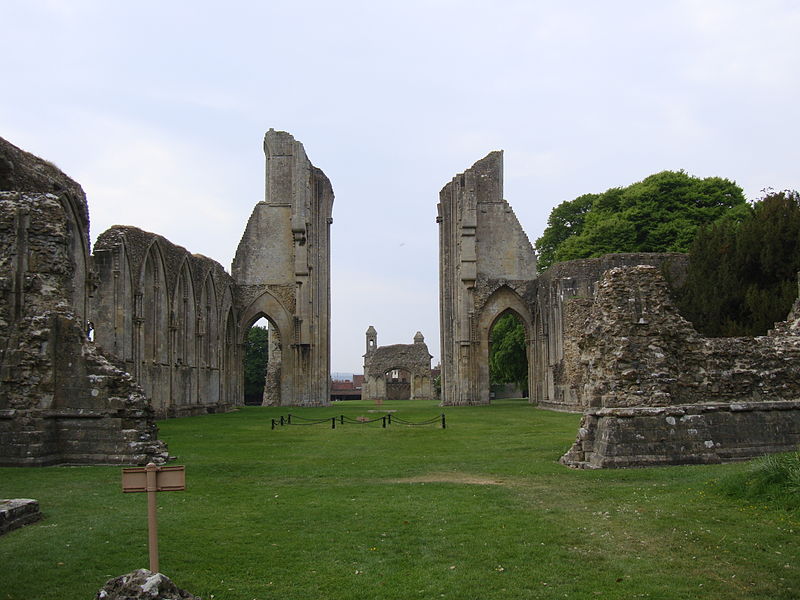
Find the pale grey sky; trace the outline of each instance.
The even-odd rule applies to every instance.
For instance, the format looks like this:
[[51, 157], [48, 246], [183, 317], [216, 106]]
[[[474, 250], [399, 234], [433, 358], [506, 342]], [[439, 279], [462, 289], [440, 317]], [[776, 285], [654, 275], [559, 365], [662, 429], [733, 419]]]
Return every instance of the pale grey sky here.
[[505, 150], [505, 193], [532, 242], [540, 235], [553, 206], [582, 194], [630, 184], [663, 169], [681, 169], [698, 176], [722, 176], [737, 181], [751, 199], [763, 188], [800, 188], [798, 137], [800, 77], [800, 4], [792, 0], [572, 1], [568, 2], [434, 0], [261, 2], [46, 0], [0, 0], [3, 91], [0, 95], [0, 136], [57, 164], [87, 190], [93, 238], [113, 224], [130, 224], [156, 233], [229, 266], [250, 211], [263, 196], [263, 133], [271, 127], [290, 132], [303, 143], [311, 160], [330, 177], [336, 196], [332, 234], [332, 371], [361, 371], [366, 327], [376, 326], [379, 344], [408, 343], [420, 329], [438, 361], [438, 232], [435, 220], [439, 189], [449, 180], [495, 148]]

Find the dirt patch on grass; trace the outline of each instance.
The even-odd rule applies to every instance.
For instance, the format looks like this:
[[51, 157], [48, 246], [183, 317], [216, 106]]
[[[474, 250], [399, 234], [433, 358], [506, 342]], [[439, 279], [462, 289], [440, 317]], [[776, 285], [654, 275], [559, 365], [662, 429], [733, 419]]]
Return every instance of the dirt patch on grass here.
[[413, 477], [397, 479], [390, 481], [393, 483], [452, 483], [472, 485], [509, 485], [508, 481], [465, 473], [457, 472], [441, 472], [437, 473], [429, 473]]

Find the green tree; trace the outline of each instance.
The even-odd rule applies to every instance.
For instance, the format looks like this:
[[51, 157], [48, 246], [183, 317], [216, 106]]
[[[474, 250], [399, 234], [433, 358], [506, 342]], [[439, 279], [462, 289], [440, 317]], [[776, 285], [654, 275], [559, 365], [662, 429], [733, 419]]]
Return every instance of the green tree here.
[[245, 401], [249, 403], [260, 403], [263, 393], [265, 382], [265, 372], [268, 359], [268, 328], [263, 326], [255, 325], [249, 330], [245, 344], [243, 372], [244, 378], [244, 391]]
[[797, 274], [800, 269], [800, 196], [797, 191], [769, 192], [736, 218], [730, 217], [699, 231], [691, 247], [689, 268], [685, 284], [676, 293], [679, 308], [701, 333], [711, 336], [748, 336], [763, 335], [778, 321], [784, 320], [797, 294]]
[[545, 269], [555, 262], [580, 258], [594, 257], [613, 252], [647, 252], [688, 251], [697, 230], [701, 227], [715, 222], [735, 208], [741, 210], [747, 206], [742, 190], [734, 182], [717, 177], [695, 178], [682, 171], [663, 171], [624, 188], [612, 188], [600, 194], [587, 194], [559, 205], [551, 212], [546, 229], [535, 244], [539, 257], [539, 269]]
[[528, 388], [528, 367], [524, 326], [518, 317], [512, 313], [506, 313], [497, 320], [491, 331], [491, 341], [489, 361], [490, 373], [490, 382], [495, 383], [514, 383], [525, 393]]

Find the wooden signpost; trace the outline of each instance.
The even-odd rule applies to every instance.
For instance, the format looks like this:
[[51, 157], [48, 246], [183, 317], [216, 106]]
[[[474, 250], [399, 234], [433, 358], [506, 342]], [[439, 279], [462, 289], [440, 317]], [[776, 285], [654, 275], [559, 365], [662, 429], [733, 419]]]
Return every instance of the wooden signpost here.
[[162, 491], [185, 491], [185, 466], [157, 466], [152, 462], [145, 467], [122, 468], [122, 487], [124, 493], [141, 492], [148, 492], [148, 531], [150, 571], [154, 573], [159, 572], [158, 555], [156, 493]]

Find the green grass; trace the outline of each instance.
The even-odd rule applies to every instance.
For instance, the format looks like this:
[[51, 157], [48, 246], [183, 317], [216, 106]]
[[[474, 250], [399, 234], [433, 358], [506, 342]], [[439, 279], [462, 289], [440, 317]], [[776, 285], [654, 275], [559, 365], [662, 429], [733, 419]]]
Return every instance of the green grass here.
[[746, 471], [731, 474], [723, 479], [720, 483], [720, 489], [731, 496], [752, 502], [767, 502], [775, 506], [781, 506], [789, 510], [800, 511], [800, 452], [792, 452], [765, 456], [750, 463]]
[[[428, 402], [397, 402], [383, 405], [408, 421], [421, 421], [445, 411], [448, 428], [367, 425], [270, 427], [271, 419], [290, 410], [253, 407], [233, 413], [160, 422], [161, 434], [186, 470], [187, 491], [158, 494], [161, 570], [182, 587], [208, 600], [319, 599], [515, 599], [528, 598], [795, 599], [800, 591], [800, 513], [782, 503], [729, 496], [717, 482], [748, 472], [747, 464], [596, 471], [571, 470], [556, 463], [575, 437], [579, 416], [538, 410], [521, 401], [499, 401], [491, 406], [442, 409]], [[91, 599], [106, 579], [148, 565], [145, 494], [121, 494], [118, 467], [0, 468], [0, 497], [31, 497], [40, 500], [45, 520], [0, 537], [0, 600]], [[290, 409], [304, 417], [377, 416], [366, 403], [347, 402], [325, 409]]]

